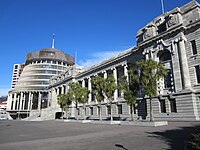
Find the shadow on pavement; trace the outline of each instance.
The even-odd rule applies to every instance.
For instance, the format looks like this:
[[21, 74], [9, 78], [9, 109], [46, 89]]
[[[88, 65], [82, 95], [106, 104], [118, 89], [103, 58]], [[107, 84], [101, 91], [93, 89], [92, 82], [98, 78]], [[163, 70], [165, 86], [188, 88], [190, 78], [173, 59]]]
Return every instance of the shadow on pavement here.
[[170, 147], [170, 150], [184, 150], [184, 148], [188, 139], [190, 138], [191, 134], [192, 133], [200, 130], [200, 125], [196, 125], [196, 126], [185, 127], [181, 127], [177, 129], [162, 131], [164, 132], [146, 132], [151, 135], [148, 136], [151, 137], [158, 138], [167, 142]]
[[123, 150], [129, 150], [123, 146], [124, 145], [119, 144], [115, 144], [115, 146], [121, 148]]

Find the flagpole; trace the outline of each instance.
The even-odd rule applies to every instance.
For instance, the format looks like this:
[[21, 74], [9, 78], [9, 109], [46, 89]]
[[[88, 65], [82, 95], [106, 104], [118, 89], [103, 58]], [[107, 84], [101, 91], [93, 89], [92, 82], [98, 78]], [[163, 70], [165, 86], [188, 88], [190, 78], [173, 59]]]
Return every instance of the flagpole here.
[[164, 4], [163, 0], [161, 0], [162, 13], [164, 14]]

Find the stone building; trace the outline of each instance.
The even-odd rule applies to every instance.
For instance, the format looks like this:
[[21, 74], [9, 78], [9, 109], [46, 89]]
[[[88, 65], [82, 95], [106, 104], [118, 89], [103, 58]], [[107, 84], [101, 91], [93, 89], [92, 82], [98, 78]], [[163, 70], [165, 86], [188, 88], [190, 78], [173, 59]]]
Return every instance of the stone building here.
[[[159, 62], [162, 62], [168, 71], [168, 75], [162, 80], [158, 81], [158, 96], [153, 98], [153, 111], [155, 120], [199, 120], [200, 110], [200, 5], [195, 1], [191, 1], [191, 2], [179, 8], [177, 8], [158, 17], [139, 30], [136, 36], [137, 40], [137, 46], [129, 49], [111, 58], [93, 66], [85, 71], [78, 74], [71, 66], [64, 74], [51, 78], [49, 87], [49, 101], [51, 104], [48, 109], [59, 108], [57, 101], [57, 96], [62, 93], [66, 93], [68, 89], [68, 84], [71, 82], [79, 82], [83, 87], [87, 87], [92, 92], [91, 79], [93, 76], [100, 75], [106, 78], [109, 74], [113, 74], [116, 80], [123, 75], [128, 75], [127, 70], [131, 69], [130, 64], [133, 60], [138, 61], [142, 59], [152, 59]], [[120, 91], [116, 90], [114, 95], [114, 99], [112, 107], [113, 114], [115, 117], [130, 118], [130, 110], [123, 97]], [[139, 119], [149, 119], [149, 99], [141, 95], [138, 100], [134, 110], [135, 117]], [[90, 93], [88, 102], [86, 105], [86, 117], [93, 119], [98, 119], [98, 106], [94, 96]], [[110, 107], [105, 99], [103, 103], [102, 117], [105, 118], [109, 117], [110, 111]], [[73, 104], [70, 108], [69, 116], [76, 117]], [[80, 103], [79, 112], [79, 118], [83, 117], [83, 108]]]
[[39, 51], [27, 54], [26, 61], [23, 69], [16, 85], [10, 90], [8, 94], [7, 111], [13, 116], [24, 117], [28, 115], [30, 111], [40, 113], [41, 109], [43, 109], [49, 107], [48, 95], [49, 79], [53, 76], [63, 73], [71, 66], [74, 64], [74, 57], [70, 56], [71, 55], [66, 54], [62, 51], [54, 48], [54, 46], [52, 43], [52, 48], [47, 48], [40, 50]]

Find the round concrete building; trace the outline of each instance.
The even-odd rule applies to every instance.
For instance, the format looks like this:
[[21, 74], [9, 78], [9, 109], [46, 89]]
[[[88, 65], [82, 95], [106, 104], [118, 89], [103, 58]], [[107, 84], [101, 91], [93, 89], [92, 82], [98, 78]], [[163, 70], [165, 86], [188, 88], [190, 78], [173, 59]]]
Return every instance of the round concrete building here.
[[48, 97], [48, 93], [49, 79], [52, 77], [62, 73], [66, 71], [69, 67], [70, 66], [74, 65], [74, 57], [64, 53], [63, 51], [53, 48], [44, 48], [44, 49], [31, 53], [27, 54], [25, 65], [17, 82], [15, 87], [9, 91], [7, 111], [8, 111], [14, 116], [20, 117], [24, 117], [28, 115], [31, 109], [32, 110], [40, 110], [43, 108], [47, 108], [49, 104]]

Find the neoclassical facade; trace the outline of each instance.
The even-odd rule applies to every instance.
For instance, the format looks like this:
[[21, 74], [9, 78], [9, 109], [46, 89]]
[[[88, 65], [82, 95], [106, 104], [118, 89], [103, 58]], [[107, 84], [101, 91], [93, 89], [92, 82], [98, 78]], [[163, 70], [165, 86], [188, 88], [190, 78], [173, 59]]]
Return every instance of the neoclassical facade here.
[[[50, 83], [48, 87], [49, 94], [49, 110], [55, 108], [59, 111], [59, 106], [57, 103], [57, 95], [68, 92], [68, 84], [71, 82], [79, 82], [83, 87], [87, 87], [92, 92], [91, 79], [92, 77], [98, 75], [106, 78], [109, 74], [113, 74], [117, 82], [118, 79], [123, 75], [128, 75], [127, 71], [135, 67], [130, 65], [132, 61], [139, 61], [143, 59], [152, 59], [162, 63], [168, 71], [168, 75], [163, 79], [158, 82], [158, 88], [157, 90], [158, 96], [153, 98], [153, 111], [155, 120], [199, 120], [200, 114], [200, 5], [195, 1], [191, 1], [191, 2], [179, 8], [177, 8], [158, 17], [139, 30], [136, 36], [137, 40], [137, 46], [129, 49], [111, 58], [93, 66], [85, 71], [80, 73], [78, 73], [74, 67], [70, 67], [66, 72], [58, 76], [56, 76], [50, 79]], [[122, 91], [116, 90], [114, 95], [114, 99], [112, 107], [113, 116], [126, 119], [130, 119], [130, 109], [123, 97]], [[138, 97], [137, 104], [135, 105], [134, 112], [137, 119], [149, 119], [149, 98], [145, 96], [141, 93]], [[98, 105], [93, 94], [91, 92], [86, 107], [86, 116], [91, 119], [98, 119]], [[102, 104], [102, 117], [106, 119], [109, 117], [110, 111], [110, 107], [106, 98]], [[69, 116], [82, 118], [83, 114], [83, 108], [81, 104], [79, 106], [78, 116], [75, 115], [75, 109], [73, 103], [70, 107]], [[50, 111], [55, 114], [50, 117], [54, 117], [56, 112]]]
[[9, 111], [10, 112], [12, 116], [24, 117], [28, 115], [31, 110], [31, 112], [36, 111], [40, 111], [40, 110], [49, 107], [48, 94], [49, 81], [51, 77], [58, 75], [65, 72], [70, 66], [74, 65], [74, 57], [64, 53], [63, 51], [56, 49], [52, 47], [53, 48], [47, 48], [40, 50], [39, 51], [27, 54], [26, 61], [23, 70], [20, 75], [20, 77], [18, 80], [17, 84], [9, 91], [8, 96], [7, 111]]

